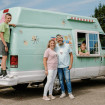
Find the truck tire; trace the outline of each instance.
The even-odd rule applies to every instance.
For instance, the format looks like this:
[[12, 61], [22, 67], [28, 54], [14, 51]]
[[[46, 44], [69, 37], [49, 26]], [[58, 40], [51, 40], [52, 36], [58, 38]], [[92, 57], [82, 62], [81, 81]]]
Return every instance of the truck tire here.
[[26, 89], [29, 84], [30, 83], [27, 83], [23, 84], [19, 84], [11, 87], [14, 88], [16, 90], [21, 90], [19, 91]]

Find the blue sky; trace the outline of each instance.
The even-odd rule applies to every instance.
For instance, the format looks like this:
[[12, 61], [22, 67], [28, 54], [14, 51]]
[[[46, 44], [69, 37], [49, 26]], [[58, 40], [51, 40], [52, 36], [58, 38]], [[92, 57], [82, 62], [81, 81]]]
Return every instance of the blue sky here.
[[97, 7], [101, 1], [102, 4], [105, 4], [105, 0], [0, 0], [0, 10], [13, 7], [22, 7], [31, 8], [45, 10], [60, 12], [62, 12], [72, 14], [87, 16], [91, 16], [94, 12], [95, 7]]

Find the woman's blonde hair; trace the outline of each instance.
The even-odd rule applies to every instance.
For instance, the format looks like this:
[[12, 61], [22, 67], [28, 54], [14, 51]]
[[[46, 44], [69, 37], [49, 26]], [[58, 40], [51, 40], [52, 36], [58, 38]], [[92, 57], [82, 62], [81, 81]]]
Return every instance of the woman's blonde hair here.
[[54, 43], [54, 49], [56, 45], [56, 43], [54, 39], [50, 39], [52, 40], [49, 40], [47, 47], [48, 48], [50, 48], [50, 42], [53, 41]]

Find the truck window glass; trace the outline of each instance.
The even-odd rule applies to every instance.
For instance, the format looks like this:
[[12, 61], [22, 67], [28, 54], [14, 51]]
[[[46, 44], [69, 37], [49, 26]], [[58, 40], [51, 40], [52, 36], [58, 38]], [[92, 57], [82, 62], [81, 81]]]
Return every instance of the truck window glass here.
[[98, 54], [98, 36], [99, 35], [95, 34], [91, 33], [93, 34], [89, 33], [89, 46], [90, 54]]

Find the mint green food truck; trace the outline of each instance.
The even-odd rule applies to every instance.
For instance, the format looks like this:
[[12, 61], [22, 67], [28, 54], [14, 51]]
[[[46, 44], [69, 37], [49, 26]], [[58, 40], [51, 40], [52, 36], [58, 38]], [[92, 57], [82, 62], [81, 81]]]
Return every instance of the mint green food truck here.
[[[10, 39], [10, 47], [9, 54], [7, 62], [7, 70], [8, 74], [7, 78], [0, 78], [0, 85], [8, 86], [12, 86], [16, 89], [20, 88], [25, 88], [30, 84], [39, 83], [45, 82], [46, 78], [46, 76], [44, 72], [43, 60], [43, 56], [44, 52], [47, 47], [48, 42], [52, 37], [55, 41], [56, 40], [56, 36], [57, 34], [61, 34], [63, 36], [64, 42], [69, 44], [73, 51], [73, 67], [72, 67], [70, 75], [71, 75], [71, 79], [82, 79], [93, 78], [101, 76], [105, 76], [105, 35], [96, 18], [81, 16], [64, 13], [52, 12], [51, 11], [39, 10], [32, 9], [19, 7], [16, 7], [7, 9], [0, 11], [0, 24], [4, 21], [5, 13], [8, 13], [7, 12], [12, 14], [12, 19], [11, 23], [17, 24], [16, 25], [16, 27], [10, 27], [11, 36]], [[80, 56], [78, 53], [78, 49], [84, 40], [86, 44], [86, 48], [90, 54], [89, 56]], [[57, 78], [55, 82], [56, 86], [60, 85]], [[1, 64], [1, 59], [2, 57], [0, 54], [0, 62]], [[55, 87], [53, 88], [57, 89], [59, 88]], [[0, 68], [1, 70], [1, 65]]]

